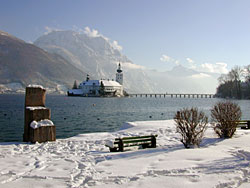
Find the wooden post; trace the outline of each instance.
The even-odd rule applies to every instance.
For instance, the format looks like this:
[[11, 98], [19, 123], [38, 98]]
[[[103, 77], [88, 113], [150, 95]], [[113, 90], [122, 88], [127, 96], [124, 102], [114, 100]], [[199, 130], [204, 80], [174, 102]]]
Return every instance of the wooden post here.
[[25, 103], [25, 116], [23, 140], [25, 142], [31, 142], [33, 143], [38, 142], [55, 141], [56, 139], [56, 130], [54, 125], [44, 126], [43, 126], [36, 128], [32, 128], [30, 125], [32, 121], [36, 121], [38, 122], [45, 119], [51, 120], [51, 113], [50, 109], [46, 108], [45, 107], [45, 96], [46, 90], [41, 87], [43, 86], [32, 86], [26, 88]]
[[26, 88], [25, 101], [25, 107], [30, 106], [41, 106], [45, 107], [45, 102], [46, 94], [45, 96], [46, 90], [41, 87], [28, 87]]

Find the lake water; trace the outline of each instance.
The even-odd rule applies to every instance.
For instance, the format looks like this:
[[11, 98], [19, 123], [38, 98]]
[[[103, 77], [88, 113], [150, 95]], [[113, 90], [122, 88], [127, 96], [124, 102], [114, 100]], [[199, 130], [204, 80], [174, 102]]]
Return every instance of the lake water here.
[[[210, 113], [210, 110], [214, 104], [223, 99], [209, 98], [152, 98], [95, 98], [71, 97], [56, 95], [46, 95], [46, 107], [51, 109], [51, 118], [56, 126], [56, 134], [57, 138], [65, 138], [84, 133], [115, 131], [119, 129], [123, 123], [130, 121], [162, 120], [173, 119], [175, 112], [185, 107], [196, 107], [201, 110], [203, 110], [209, 117]], [[22, 141], [22, 137], [24, 125], [24, 95], [0, 95], [0, 142], [13, 141]], [[235, 100], [235, 102], [239, 104], [243, 113], [242, 119], [250, 119], [250, 100]]]

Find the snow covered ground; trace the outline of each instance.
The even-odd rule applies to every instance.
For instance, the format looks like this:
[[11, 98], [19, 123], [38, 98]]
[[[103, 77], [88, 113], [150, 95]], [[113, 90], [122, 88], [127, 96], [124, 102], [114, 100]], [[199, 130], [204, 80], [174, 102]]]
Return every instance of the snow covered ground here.
[[[178, 187], [202, 188], [215, 187], [219, 188], [224, 187], [238, 187], [245, 188], [250, 187], [250, 130], [237, 130], [236, 134], [234, 138], [225, 140], [217, 138], [211, 127], [207, 131], [201, 147], [193, 149], [185, 149], [179, 140], [179, 136], [175, 131], [174, 120], [160, 121], [134, 122], [125, 124], [119, 132], [83, 134], [67, 139], [59, 139], [55, 142], [44, 143], [40, 144], [12, 143], [0, 143], [0, 188], [25, 187], [61, 187], [83, 187], [104, 188], [123, 187], [121, 188], [134, 187], [152, 188], [169, 187], [173, 188]], [[141, 149], [134, 148], [130, 151], [111, 153], [105, 145], [105, 141], [119, 137], [131, 135], [149, 135], [152, 134], [158, 134], [157, 141], [157, 148]]]

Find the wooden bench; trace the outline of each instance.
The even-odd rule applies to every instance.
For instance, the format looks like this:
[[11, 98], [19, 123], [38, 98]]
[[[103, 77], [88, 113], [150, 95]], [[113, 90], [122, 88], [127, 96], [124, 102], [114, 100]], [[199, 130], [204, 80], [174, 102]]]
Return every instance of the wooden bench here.
[[145, 148], [155, 148], [156, 146], [156, 137], [159, 135], [149, 135], [147, 136], [138, 136], [130, 137], [116, 138], [112, 146], [107, 144], [106, 145], [108, 148], [109, 146], [110, 152], [122, 151], [121, 152], [125, 151], [124, 150], [124, 147], [127, 147], [140, 146], [144, 149]]
[[242, 129], [250, 129], [250, 120], [241, 120], [237, 122], [238, 124], [237, 128], [238, 127], [240, 127]]

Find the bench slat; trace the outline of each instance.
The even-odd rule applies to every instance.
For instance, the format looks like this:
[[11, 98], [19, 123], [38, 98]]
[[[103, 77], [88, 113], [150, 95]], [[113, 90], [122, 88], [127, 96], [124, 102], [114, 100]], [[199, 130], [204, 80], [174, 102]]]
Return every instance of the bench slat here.
[[159, 135], [149, 135], [147, 136], [139, 136], [129, 137], [115, 138], [115, 140], [119, 140], [120, 139], [125, 140], [130, 139], [128, 140], [132, 139], [136, 139], [147, 138], [151, 138], [152, 136], [156, 137]]

